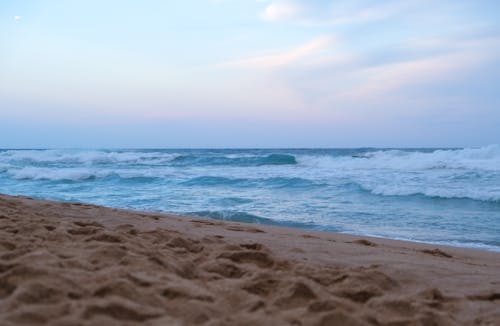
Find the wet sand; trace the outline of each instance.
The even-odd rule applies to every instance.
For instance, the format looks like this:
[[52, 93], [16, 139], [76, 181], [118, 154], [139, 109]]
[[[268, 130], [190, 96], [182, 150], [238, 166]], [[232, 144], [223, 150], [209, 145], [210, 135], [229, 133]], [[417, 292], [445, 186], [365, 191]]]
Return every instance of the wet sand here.
[[500, 325], [500, 253], [339, 234], [149, 213], [113, 209], [84, 204], [61, 203], [0, 195], [0, 325], [42, 324], [61, 325], [398, 325]]

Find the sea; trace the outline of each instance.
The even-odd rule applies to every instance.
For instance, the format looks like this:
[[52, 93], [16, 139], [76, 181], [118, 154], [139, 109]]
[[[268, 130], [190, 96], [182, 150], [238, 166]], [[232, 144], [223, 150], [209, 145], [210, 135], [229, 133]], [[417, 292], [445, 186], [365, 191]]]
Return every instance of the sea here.
[[72, 149], [0, 150], [0, 193], [69, 202], [81, 202], [133, 210], [173, 213], [221, 220], [256, 223], [388, 238], [500, 251], [500, 145], [491, 145], [478, 148], [430, 149], [395, 149], [367, 148], [344, 149]]

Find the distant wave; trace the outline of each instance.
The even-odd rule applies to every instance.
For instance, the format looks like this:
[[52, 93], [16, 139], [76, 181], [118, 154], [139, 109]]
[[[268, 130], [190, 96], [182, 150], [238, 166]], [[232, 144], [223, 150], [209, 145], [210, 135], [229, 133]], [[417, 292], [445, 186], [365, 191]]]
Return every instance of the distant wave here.
[[[75, 164], [79, 163], [100, 165], [121, 163], [134, 164], [142, 164], [183, 163], [235, 165], [268, 165], [295, 164], [309, 155], [305, 154], [298, 155], [302, 158], [297, 159], [298, 154], [282, 153], [269, 153], [265, 154], [249, 153], [236, 154], [232, 153], [224, 154], [223, 150], [208, 155], [204, 152], [200, 154], [181, 150], [177, 152], [161, 150], [152, 151], [130, 150], [1, 150], [0, 155], [0, 163], [62, 163]], [[335, 150], [327, 151], [321, 151], [322, 155], [313, 156], [317, 159], [337, 159], [338, 163], [355, 163], [361, 165], [368, 162], [378, 167], [389, 167], [426, 169], [441, 168], [483, 168], [495, 170], [500, 170], [500, 145], [491, 145], [478, 148], [427, 150], [364, 150], [358, 153], [354, 150], [344, 151]]]
[[38, 165], [61, 164], [80, 164], [91, 165], [124, 164], [147, 164], [151, 165], [164, 164], [173, 160], [179, 155], [174, 153], [156, 152], [124, 151], [101, 151], [93, 150], [89, 151], [53, 150], [7, 150], [0, 153], [0, 162], [12, 164], [34, 164]]
[[172, 159], [172, 164], [179, 166], [188, 166], [192, 165], [196, 166], [211, 165], [218, 166], [216, 165], [239, 166], [253, 166], [276, 165], [292, 165], [297, 163], [295, 156], [286, 154], [271, 154], [263, 156], [258, 155], [250, 156], [246, 155], [242, 156], [229, 155], [217, 156], [209, 156], [187, 155], [180, 155]]
[[284, 154], [271, 154], [262, 159], [262, 161], [257, 165], [274, 165], [293, 164], [297, 164], [297, 161], [295, 157], [296, 156]]
[[79, 165], [92, 166], [121, 165], [172, 166], [176, 167], [185, 166], [233, 166], [237, 167], [287, 165], [301, 165], [334, 169], [391, 169], [403, 171], [410, 171], [456, 169], [462, 169], [488, 171], [500, 171], [500, 145], [491, 145], [479, 148], [429, 150], [364, 150], [358, 153], [353, 150], [346, 151], [334, 150], [329, 151], [325, 150], [312, 155], [305, 152], [291, 150], [287, 153], [273, 153], [258, 151], [247, 153], [233, 153], [222, 150], [210, 152], [181, 150], [177, 151], [153, 150], [155, 151], [115, 150], [9, 150], [0, 151], [0, 164], [4, 164], [16, 166], [36, 166], [40, 167], [58, 165]]

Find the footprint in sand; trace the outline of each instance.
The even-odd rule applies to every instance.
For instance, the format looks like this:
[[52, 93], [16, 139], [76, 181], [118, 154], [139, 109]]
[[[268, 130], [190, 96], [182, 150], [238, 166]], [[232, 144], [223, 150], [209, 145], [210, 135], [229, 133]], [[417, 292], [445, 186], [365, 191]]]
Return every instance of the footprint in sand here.
[[221, 253], [217, 258], [219, 259], [222, 258], [228, 259], [238, 264], [245, 263], [251, 263], [256, 265], [261, 268], [269, 268], [273, 266], [276, 262], [267, 252], [267, 248], [261, 244], [257, 243], [244, 243], [237, 246], [232, 246], [230, 245], [226, 246], [226, 249], [231, 251]]
[[99, 231], [100, 231], [99, 229], [91, 227], [81, 227], [77, 228], [72, 228], [67, 230], [67, 234], [68, 233], [72, 235], [89, 235], [97, 233]]
[[86, 242], [93, 241], [105, 242], [112, 243], [122, 243], [123, 241], [122, 237], [109, 233], [103, 233], [95, 236], [93, 236], [85, 240]]
[[375, 247], [377, 246], [377, 244], [373, 242], [366, 239], [358, 239], [360, 240], [356, 240], [352, 242], [354, 243], [366, 246]]
[[495, 301], [500, 300], [500, 292], [494, 292], [490, 293], [481, 294], [470, 296], [468, 298], [473, 300], [486, 301]]
[[453, 256], [437, 248], [435, 249], [431, 249], [433, 250], [427, 249], [421, 251], [421, 252], [435, 256], [439, 257], [452, 258]]
[[72, 224], [74, 224], [81, 227], [87, 227], [91, 226], [92, 227], [103, 228], [105, 227], [101, 224], [96, 222], [90, 221], [76, 221]]
[[225, 228], [227, 229], [227, 230], [240, 232], [259, 233], [264, 233], [266, 232], [260, 229], [251, 227], [233, 226], [229, 226]]
[[167, 244], [168, 247], [175, 248], [181, 248], [186, 250], [190, 252], [197, 253], [201, 252], [204, 248], [198, 241], [181, 237], [174, 237], [174, 238], [170, 240]]
[[124, 302], [118, 301], [100, 305], [98, 304], [93, 304], [88, 306], [83, 313], [83, 317], [86, 319], [90, 319], [97, 315], [103, 315], [119, 320], [130, 321], [143, 322], [149, 319], [155, 318], [161, 315], [162, 312], [158, 310], [154, 310], [146, 307], [129, 302]]
[[264, 246], [258, 243], [251, 243], [249, 244], [240, 244], [240, 247], [250, 250], [259, 250], [257, 251], [264, 249]]
[[241, 288], [246, 291], [253, 294], [263, 297], [267, 296], [274, 292], [280, 286], [280, 281], [272, 277], [264, 275], [259, 275]]
[[275, 263], [274, 259], [271, 256], [264, 252], [258, 251], [238, 251], [234, 252], [225, 252], [216, 257], [219, 259], [224, 258], [232, 261], [239, 264], [244, 263], [251, 263], [256, 265], [262, 268], [268, 268], [272, 267]]
[[236, 279], [240, 278], [246, 274], [247, 272], [238, 266], [232, 263], [219, 262], [215, 261], [210, 261], [201, 268], [210, 273], [214, 273], [226, 278]]
[[307, 234], [303, 234], [302, 237], [308, 239], [320, 239], [319, 237]]
[[289, 309], [298, 307], [303, 306], [309, 302], [316, 299], [317, 296], [310, 286], [305, 283], [301, 281], [297, 281], [286, 289], [284, 295], [276, 300], [275, 304], [279, 307]]
[[200, 225], [199, 226], [203, 225], [212, 226], [219, 225], [222, 223], [211, 222], [213, 221], [197, 220], [190, 220], [190, 222], [196, 225]]
[[48, 231], [52, 231], [56, 229], [56, 227], [51, 225], [44, 225], [44, 228]]

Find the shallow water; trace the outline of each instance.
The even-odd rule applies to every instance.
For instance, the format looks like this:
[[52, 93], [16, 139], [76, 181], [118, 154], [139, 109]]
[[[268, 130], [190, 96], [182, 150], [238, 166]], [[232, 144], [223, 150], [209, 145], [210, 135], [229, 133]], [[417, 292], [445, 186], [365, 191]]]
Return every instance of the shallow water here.
[[500, 146], [494, 145], [475, 149], [217, 149], [195, 150], [191, 149], [105, 150], [0, 150], [0, 193], [66, 201], [79, 201], [120, 208], [168, 212], [203, 216], [212, 218], [299, 227], [469, 247], [500, 251]]

